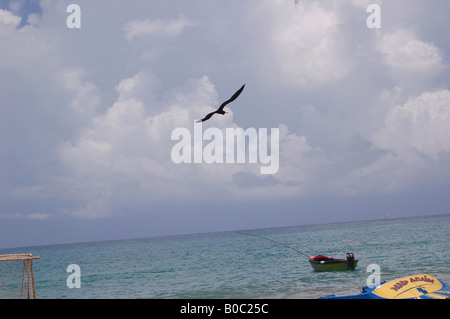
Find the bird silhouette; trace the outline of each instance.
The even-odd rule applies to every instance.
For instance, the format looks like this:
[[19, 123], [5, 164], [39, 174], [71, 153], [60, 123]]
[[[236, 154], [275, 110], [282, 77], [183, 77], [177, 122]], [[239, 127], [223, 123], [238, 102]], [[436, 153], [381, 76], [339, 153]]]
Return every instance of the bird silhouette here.
[[215, 114], [220, 114], [224, 115], [229, 112], [226, 112], [223, 110], [226, 105], [234, 101], [241, 93], [244, 90], [245, 84], [237, 91], [236, 91], [232, 97], [223, 103], [222, 104], [217, 110], [206, 115], [203, 119], [194, 121], [198, 123], [200, 122], [203, 122], [209, 119]]

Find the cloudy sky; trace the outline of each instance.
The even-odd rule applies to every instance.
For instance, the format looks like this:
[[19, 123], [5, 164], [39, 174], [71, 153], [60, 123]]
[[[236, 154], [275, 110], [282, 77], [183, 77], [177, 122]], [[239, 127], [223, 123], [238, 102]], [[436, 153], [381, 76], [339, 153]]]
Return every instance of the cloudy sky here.
[[[450, 213], [450, 79], [449, 66], [450, 40], [448, 36], [450, 4], [448, 0], [247, 0], [150, 0], [116, 1], [0, 0], [0, 247], [10, 247], [308, 224], [377, 219], [404, 203], [396, 217]], [[215, 109], [245, 83], [245, 91], [229, 106], [227, 116], [218, 115], [203, 124], [203, 128], [279, 128], [279, 171], [271, 175], [260, 175], [261, 163], [177, 164], [171, 160], [171, 150], [177, 142], [170, 138], [174, 129], [183, 127], [193, 132], [194, 121]], [[367, 8], [372, 3], [379, 4], [381, 28], [369, 28]], [[79, 4], [81, 28], [69, 28], [67, 22], [74, 21], [66, 8], [72, 3]]]

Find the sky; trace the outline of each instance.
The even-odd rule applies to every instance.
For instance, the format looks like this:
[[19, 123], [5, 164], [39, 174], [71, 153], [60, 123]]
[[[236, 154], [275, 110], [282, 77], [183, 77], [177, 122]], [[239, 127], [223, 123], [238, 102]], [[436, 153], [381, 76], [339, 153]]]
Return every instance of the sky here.
[[[288, 0], [172, 0], [168, 1], [146, 0], [120, 1], [0, 0], [0, 248], [209, 232], [379, 219], [403, 204], [394, 217], [424, 216], [450, 213], [450, 79], [449, 66], [450, 40], [448, 36], [450, 4], [448, 0]], [[227, 115], [215, 115], [201, 126], [204, 131], [210, 128], [225, 132], [227, 128], [278, 129], [279, 169], [273, 174], [260, 174], [261, 162], [227, 163], [175, 163], [170, 155], [178, 141], [172, 138], [172, 131], [183, 127], [194, 135], [194, 121], [213, 111], [244, 84], [246, 88], [237, 99], [226, 107]], [[370, 4], [378, 4], [378, 11], [367, 10]], [[71, 3], [78, 4], [79, 11], [67, 8]], [[204, 137], [203, 146], [211, 142]]]

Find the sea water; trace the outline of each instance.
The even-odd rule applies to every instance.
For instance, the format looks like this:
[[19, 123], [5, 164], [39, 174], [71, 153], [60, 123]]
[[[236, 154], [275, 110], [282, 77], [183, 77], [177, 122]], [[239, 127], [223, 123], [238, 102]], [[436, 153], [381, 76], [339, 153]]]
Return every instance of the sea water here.
[[[318, 254], [331, 255], [349, 242], [352, 242], [334, 257], [345, 258], [346, 252], [353, 252], [359, 261], [357, 268], [353, 271], [335, 272], [315, 272], [305, 256], [284, 246], [262, 238], [234, 232], [227, 232], [181, 235], [177, 236], [43, 246], [0, 250], [0, 254], [25, 252], [41, 258], [33, 262], [36, 298], [158, 298], [171, 299], [190, 298], [314, 298], [334, 294], [338, 295], [357, 294], [368, 282], [368, 278], [372, 273], [369, 266], [375, 264], [380, 267], [380, 281], [387, 281], [405, 276], [424, 273], [432, 275], [450, 284], [449, 233], [450, 215], [434, 216], [391, 219], [382, 221], [354, 242], [352, 240], [373, 225], [373, 221], [343, 223], [251, 230], [247, 232], [264, 236], [291, 246], [308, 256]], [[73, 273], [68, 271], [68, 265], [79, 265], [79, 288], [69, 288], [67, 280]]]

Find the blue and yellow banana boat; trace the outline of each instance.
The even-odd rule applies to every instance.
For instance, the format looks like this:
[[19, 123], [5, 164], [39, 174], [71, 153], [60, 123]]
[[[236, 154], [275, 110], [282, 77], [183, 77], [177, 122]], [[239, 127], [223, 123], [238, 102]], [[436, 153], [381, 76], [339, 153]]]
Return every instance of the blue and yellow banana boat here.
[[374, 287], [364, 286], [360, 295], [340, 296], [332, 295], [320, 298], [323, 299], [450, 299], [450, 286], [433, 276], [426, 274], [419, 274], [405, 277], [386, 282]]

